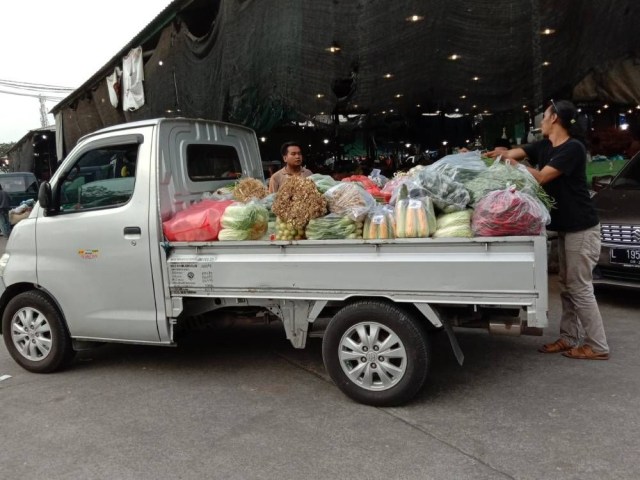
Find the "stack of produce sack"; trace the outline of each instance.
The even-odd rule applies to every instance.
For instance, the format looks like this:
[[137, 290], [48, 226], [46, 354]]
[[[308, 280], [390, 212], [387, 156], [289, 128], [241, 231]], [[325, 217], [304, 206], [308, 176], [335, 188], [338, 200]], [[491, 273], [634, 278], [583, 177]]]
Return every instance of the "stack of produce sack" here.
[[535, 235], [543, 233], [553, 201], [525, 168], [498, 161], [487, 167], [478, 151], [446, 156], [429, 166], [418, 165], [406, 172], [398, 172], [393, 179], [386, 179], [376, 170], [369, 176], [353, 175], [339, 182], [327, 175], [313, 174], [308, 177], [291, 176], [275, 194], [268, 195], [266, 186], [259, 180], [246, 178], [205, 196], [212, 200], [204, 200], [163, 223], [167, 238], [173, 241], [247, 240], [266, 239], [283, 241], [341, 239], [446, 238], [482, 236]]

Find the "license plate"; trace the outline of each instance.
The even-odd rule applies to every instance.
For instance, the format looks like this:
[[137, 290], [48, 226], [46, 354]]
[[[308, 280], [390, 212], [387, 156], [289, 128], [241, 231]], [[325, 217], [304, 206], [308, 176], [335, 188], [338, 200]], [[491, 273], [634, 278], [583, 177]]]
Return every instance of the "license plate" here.
[[640, 249], [622, 248], [614, 248], [610, 250], [610, 263], [632, 265], [640, 266]]

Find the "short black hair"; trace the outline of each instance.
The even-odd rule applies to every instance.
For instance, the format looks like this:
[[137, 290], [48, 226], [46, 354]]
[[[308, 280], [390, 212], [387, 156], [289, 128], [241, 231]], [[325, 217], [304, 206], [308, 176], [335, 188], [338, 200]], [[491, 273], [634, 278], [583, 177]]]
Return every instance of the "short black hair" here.
[[282, 145], [280, 151], [282, 157], [283, 157], [287, 154], [289, 146], [290, 147], [295, 146], [299, 147], [302, 152], [302, 147], [300, 143], [296, 141], [290, 141], [283, 144]]

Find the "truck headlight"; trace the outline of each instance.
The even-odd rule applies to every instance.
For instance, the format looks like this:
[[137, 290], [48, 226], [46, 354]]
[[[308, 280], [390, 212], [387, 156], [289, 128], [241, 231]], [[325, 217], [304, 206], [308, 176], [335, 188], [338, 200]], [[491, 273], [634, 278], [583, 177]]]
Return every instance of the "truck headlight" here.
[[0, 257], [0, 277], [3, 277], [4, 273], [4, 271], [8, 263], [11, 254], [5, 253]]

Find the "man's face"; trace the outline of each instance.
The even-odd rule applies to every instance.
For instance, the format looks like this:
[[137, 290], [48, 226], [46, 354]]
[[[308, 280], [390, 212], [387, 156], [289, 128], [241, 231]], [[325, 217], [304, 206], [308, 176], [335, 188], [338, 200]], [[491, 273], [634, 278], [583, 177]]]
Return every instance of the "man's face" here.
[[546, 136], [549, 134], [553, 122], [557, 117], [556, 113], [550, 105], [544, 113], [540, 126], [542, 134]]
[[300, 166], [302, 163], [302, 155], [300, 147], [296, 146], [290, 146], [287, 148], [287, 152], [283, 159], [286, 165], [296, 166]]

